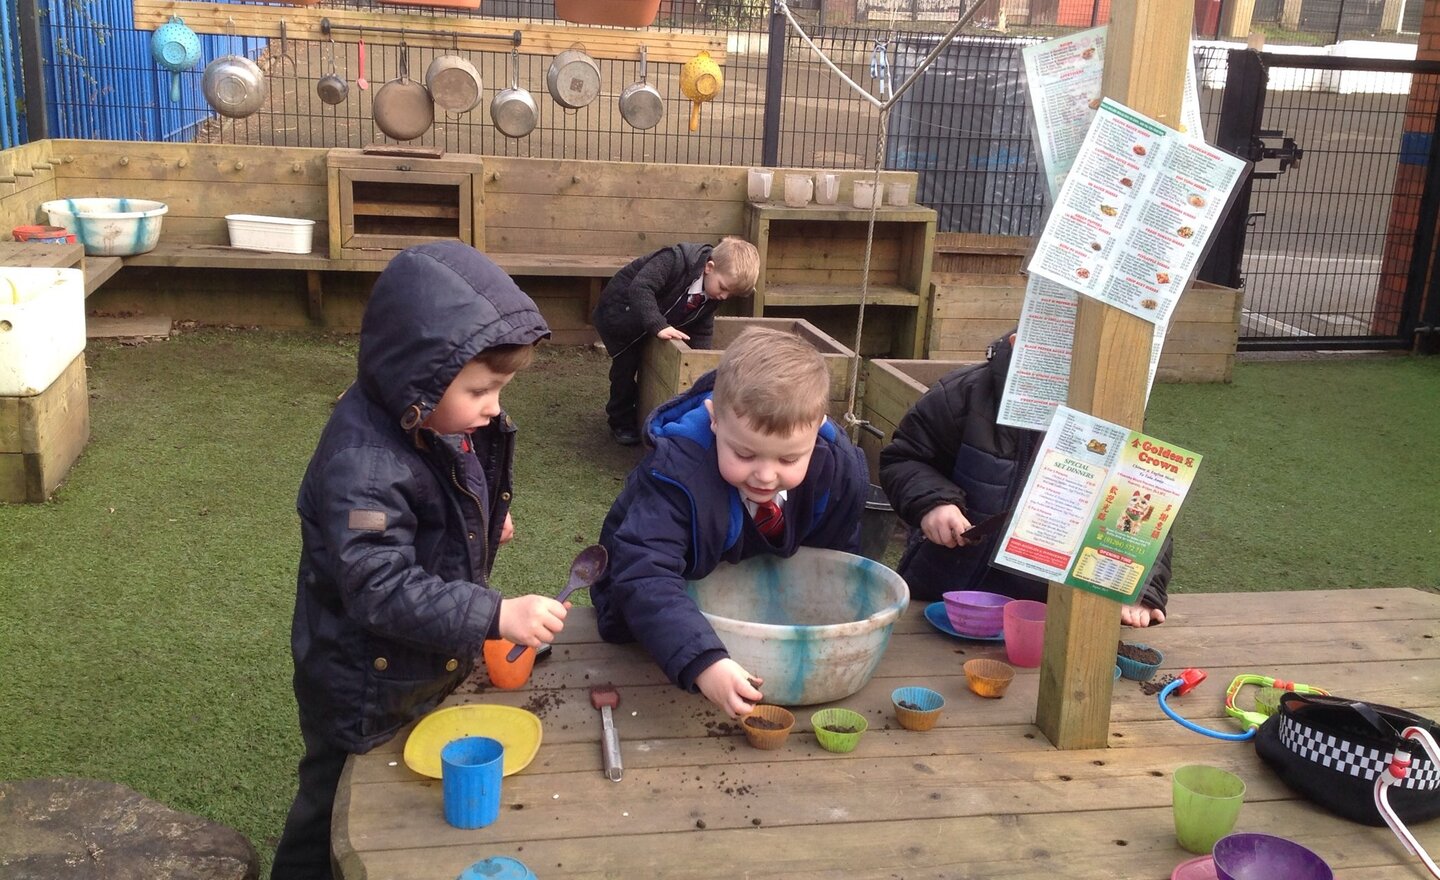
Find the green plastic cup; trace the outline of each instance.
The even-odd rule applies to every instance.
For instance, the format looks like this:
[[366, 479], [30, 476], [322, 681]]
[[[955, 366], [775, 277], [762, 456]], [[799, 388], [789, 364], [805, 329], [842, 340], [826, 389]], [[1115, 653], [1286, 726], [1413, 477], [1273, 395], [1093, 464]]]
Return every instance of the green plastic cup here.
[[861, 736], [869, 726], [866, 720], [860, 713], [844, 708], [831, 708], [818, 711], [811, 716], [812, 729], [819, 744], [828, 751], [840, 753], [852, 752], [857, 746]]
[[1177, 841], [1186, 850], [1199, 855], [1209, 854], [1218, 840], [1231, 832], [1236, 824], [1243, 800], [1246, 785], [1240, 777], [1219, 768], [1203, 765], [1187, 765], [1179, 768], [1173, 774], [1173, 810]]

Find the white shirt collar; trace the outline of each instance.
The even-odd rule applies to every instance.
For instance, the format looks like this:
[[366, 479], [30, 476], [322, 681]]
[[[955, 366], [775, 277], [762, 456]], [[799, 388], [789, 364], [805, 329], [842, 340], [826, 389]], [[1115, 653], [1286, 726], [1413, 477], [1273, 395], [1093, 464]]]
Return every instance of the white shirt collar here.
[[[787, 490], [779, 490], [773, 498], [774, 503], [783, 510], [787, 497]], [[759, 504], [748, 499], [743, 499], [747, 513], [753, 517]]]

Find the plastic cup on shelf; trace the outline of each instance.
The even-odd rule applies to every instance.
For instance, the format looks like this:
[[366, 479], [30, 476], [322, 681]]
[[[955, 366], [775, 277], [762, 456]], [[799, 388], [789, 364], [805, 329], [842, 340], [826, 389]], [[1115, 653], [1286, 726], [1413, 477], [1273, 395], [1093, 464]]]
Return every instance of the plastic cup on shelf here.
[[787, 174], [784, 180], [784, 203], [789, 207], [805, 207], [810, 203], [814, 188], [814, 179], [809, 175]]
[[893, 182], [887, 185], [887, 193], [888, 203], [893, 206], [902, 207], [910, 205], [911, 195], [911, 184], [907, 182]]
[[773, 179], [773, 171], [766, 169], [751, 168], [748, 173], [747, 194], [749, 201], [768, 201], [771, 194]]
[[834, 205], [838, 201], [839, 187], [839, 175], [832, 173], [818, 171], [815, 175], [815, 200], [818, 205]]
[[1174, 771], [1172, 786], [1173, 811], [1177, 842], [1186, 850], [1201, 855], [1210, 853], [1218, 840], [1231, 832], [1236, 824], [1245, 792], [1245, 782], [1234, 774], [1216, 767], [1204, 765], [1185, 765]]
[[853, 183], [852, 199], [853, 207], [861, 209], [869, 209], [875, 204], [883, 204], [884, 183], [877, 183], [873, 181], [857, 180]]

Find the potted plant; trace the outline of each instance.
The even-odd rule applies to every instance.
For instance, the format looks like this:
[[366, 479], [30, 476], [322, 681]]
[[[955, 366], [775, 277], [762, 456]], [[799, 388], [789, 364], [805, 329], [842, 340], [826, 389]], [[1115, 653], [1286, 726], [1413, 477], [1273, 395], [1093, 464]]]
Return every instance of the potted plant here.
[[555, 0], [556, 17], [573, 23], [633, 27], [647, 27], [654, 21], [660, 5], [660, 0]]

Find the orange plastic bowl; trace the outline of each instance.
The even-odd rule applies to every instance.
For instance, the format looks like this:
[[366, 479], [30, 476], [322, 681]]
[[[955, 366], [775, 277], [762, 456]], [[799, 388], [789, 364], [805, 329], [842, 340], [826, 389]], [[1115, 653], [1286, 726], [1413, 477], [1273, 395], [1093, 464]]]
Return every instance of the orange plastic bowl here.
[[963, 666], [970, 688], [978, 695], [988, 698], [1002, 698], [1015, 675], [1014, 667], [1004, 662], [991, 659], [978, 658], [967, 661]]

